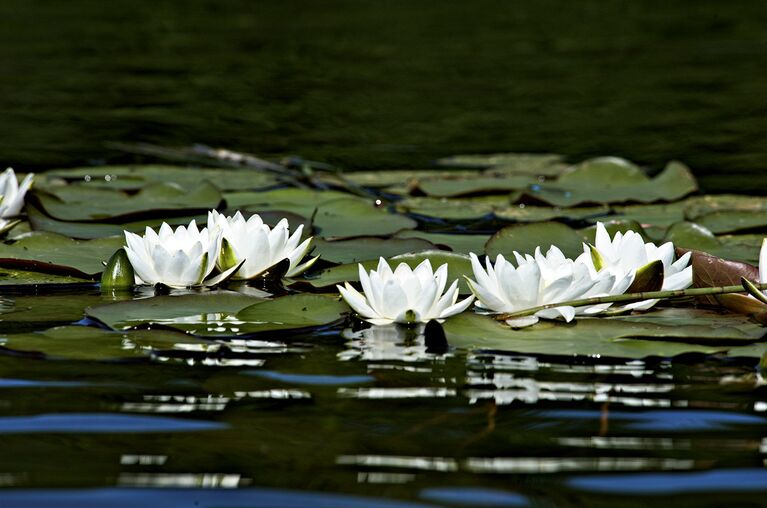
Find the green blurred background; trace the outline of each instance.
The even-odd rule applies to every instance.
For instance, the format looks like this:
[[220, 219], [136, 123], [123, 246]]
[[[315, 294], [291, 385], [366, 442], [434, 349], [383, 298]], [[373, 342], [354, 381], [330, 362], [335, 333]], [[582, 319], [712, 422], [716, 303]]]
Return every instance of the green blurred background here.
[[707, 190], [759, 191], [767, 181], [767, 9], [763, 1], [481, 1], [250, 1], [4, 0], [0, 4], [0, 163], [25, 170], [137, 160], [105, 145], [110, 141], [184, 145], [202, 143], [271, 156], [295, 154], [352, 168], [423, 167], [439, 156], [465, 152], [538, 151], [562, 153], [574, 160], [593, 155], [620, 155], [657, 169], [668, 159], [681, 159], [693, 168]]

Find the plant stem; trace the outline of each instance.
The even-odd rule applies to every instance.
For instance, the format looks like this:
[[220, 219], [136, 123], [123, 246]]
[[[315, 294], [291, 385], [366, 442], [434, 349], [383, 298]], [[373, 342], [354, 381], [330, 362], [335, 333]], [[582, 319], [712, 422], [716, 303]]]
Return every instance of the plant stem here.
[[[540, 311], [565, 306], [578, 307], [608, 303], [626, 303], [654, 299], [664, 299], [735, 293], [747, 292], [743, 285], [733, 285], [731, 286], [722, 286], [676, 290], [629, 293], [618, 295], [596, 297], [546, 304], [515, 312], [496, 315], [496, 319], [503, 321], [510, 319], [532, 315]], [[753, 285], [754, 289], [767, 290], [767, 283]]]

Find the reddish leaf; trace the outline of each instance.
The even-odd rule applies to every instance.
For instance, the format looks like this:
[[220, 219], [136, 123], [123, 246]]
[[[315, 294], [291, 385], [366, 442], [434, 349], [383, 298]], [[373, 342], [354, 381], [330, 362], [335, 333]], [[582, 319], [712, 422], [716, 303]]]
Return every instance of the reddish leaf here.
[[[717, 286], [740, 285], [741, 276], [753, 281], [758, 279], [758, 269], [751, 264], [720, 258], [701, 251], [677, 248], [676, 252], [678, 257], [687, 252], [692, 252], [691, 265], [693, 269], [693, 287], [708, 287]], [[708, 304], [717, 305], [721, 303], [713, 296], [704, 296], [699, 299]]]

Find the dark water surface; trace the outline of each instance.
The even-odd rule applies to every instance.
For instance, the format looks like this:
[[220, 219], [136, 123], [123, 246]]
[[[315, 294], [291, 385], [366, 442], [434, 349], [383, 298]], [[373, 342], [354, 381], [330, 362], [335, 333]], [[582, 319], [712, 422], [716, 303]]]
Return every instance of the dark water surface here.
[[[767, 14], [764, 2], [551, 2], [331, 1], [327, 2], [2, 0], [0, 10], [0, 163], [27, 170], [136, 160], [104, 145], [110, 141], [187, 145], [197, 142], [277, 157], [292, 153], [353, 168], [424, 167], [437, 156], [466, 152], [525, 151], [559, 152], [574, 159], [592, 155], [616, 154], [656, 168], [674, 157], [690, 164], [707, 190], [760, 192], [767, 180]], [[695, 355], [637, 361], [519, 355], [507, 352], [431, 351], [421, 342], [391, 334], [350, 339], [333, 329], [319, 334], [242, 345], [228, 356], [206, 357], [195, 354], [128, 363], [101, 363], [0, 356], [0, 506], [327, 507], [365, 506], [628, 507], [651, 505], [684, 507], [767, 506], [767, 394], [753, 362]]]
[[[109, 141], [188, 145], [196, 142], [276, 156], [292, 153], [353, 168], [426, 166], [434, 157], [464, 152], [537, 151], [561, 153], [576, 160], [592, 155], [618, 155], [658, 168], [670, 159], [681, 159], [695, 169], [707, 189], [754, 189], [754, 176], [765, 185], [767, 164], [767, 12], [762, 1], [659, 2], [655, 1], [506, 2], [494, 1], [333, 1], [318, 3], [291, 0], [274, 2], [195, 0], [179, 2], [4, 0], [0, 5], [0, 161], [20, 169], [70, 166], [127, 159], [125, 155], [104, 146]], [[747, 183], [732, 176], [752, 175]]]

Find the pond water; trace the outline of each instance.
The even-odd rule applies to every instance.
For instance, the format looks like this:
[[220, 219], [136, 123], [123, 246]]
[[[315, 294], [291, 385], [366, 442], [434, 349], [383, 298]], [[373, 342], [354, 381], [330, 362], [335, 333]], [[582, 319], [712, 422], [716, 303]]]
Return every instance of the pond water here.
[[[87, 338], [58, 348], [54, 339], [37, 338], [33, 348], [10, 343], [0, 356], [0, 506], [306, 507], [411, 506], [521, 507], [764, 506], [767, 489], [767, 396], [756, 359], [697, 353], [629, 359], [571, 354], [549, 355], [450, 347], [401, 330], [359, 332], [337, 323], [306, 333], [276, 333], [205, 352], [197, 341], [115, 361], [140, 347], [128, 336], [111, 351], [91, 350]], [[573, 161], [607, 153], [623, 156], [658, 171], [672, 158], [688, 163], [704, 191], [760, 194], [766, 179], [767, 12], [761, 2], [703, 2], [663, 5], [652, 2], [537, 2], [513, 7], [497, 2], [301, 2], [191, 1], [186, 3], [4, 0], [0, 5], [0, 112], [0, 161], [23, 171], [156, 160], [115, 148], [112, 142], [220, 146], [277, 158], [293, 154], [354, 169], [423, 168], [436, 158], [457, 153], [524, 151], [560, 153]], [[3, 288], [1, 337], [78, 323], [99, 330], [82, 309], [115, 300], [87, 284], [53, 294], [48, 286], [31, 296]], [[454, 231], [488, 234], [497, 223], [485, 222], [475, 231], [464, 220]], [[421, 230], [436, 227], [418, 215]]]

